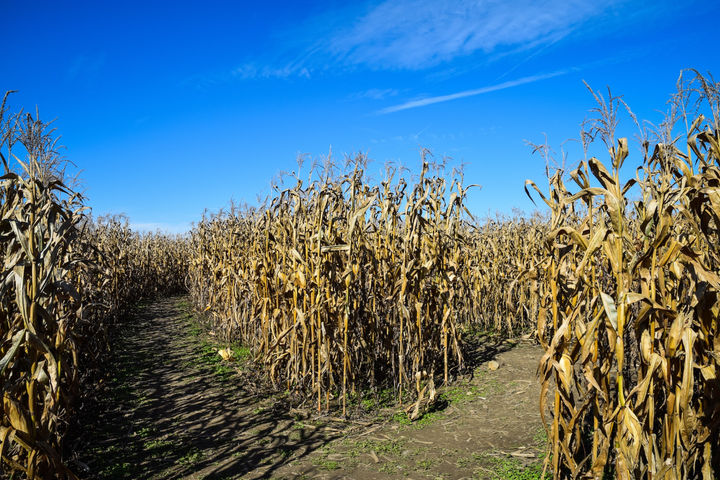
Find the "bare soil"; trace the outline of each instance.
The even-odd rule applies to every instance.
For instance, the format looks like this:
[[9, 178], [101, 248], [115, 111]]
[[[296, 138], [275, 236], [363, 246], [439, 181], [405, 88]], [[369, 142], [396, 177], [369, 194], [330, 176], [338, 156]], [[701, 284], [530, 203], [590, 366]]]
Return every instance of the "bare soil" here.
[[[90, 390], [79, 411], [80, 432], [76, 432], [70, 465], [81, 479], [289, 479], [496, 478], [523, 479], [540, 478], [546, 438], [539, 416], [539, 383], [535, 374], [542, 351], [538, 346], [477, 335], [468, 338], [469, 374], [438, 390], [441, 396], [433, 409], [412, 423], [399, 407], [364, 410], [359, 404], [348, 421], [339, 418], [339, 412], [319, 412], [308, 402], [303, 405], [288, 392], [272, 392], [258, 383], [241, 362], [222, 362], [216, 350], [221, 347], [212, 335], [202, 331], [189, 313], [185, 297], [163, 298], [137, 310], [125, 323], [114, 342], [114, 355], [104, 368], [105, 376]], [[487, 367], [492, 359], [500, 364], [496, 371]]]

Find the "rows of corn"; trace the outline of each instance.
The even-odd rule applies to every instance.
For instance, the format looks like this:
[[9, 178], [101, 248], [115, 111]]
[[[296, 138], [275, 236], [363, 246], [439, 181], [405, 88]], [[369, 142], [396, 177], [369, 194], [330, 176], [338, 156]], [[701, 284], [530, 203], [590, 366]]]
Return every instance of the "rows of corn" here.
[[[346, 414], [349, 400], [365, 391], [392, 388], [399, 402], [415, 403], [411, 415], [435, 395], [435, 381], [449, 382], [464, 367], [462, 332], [476, 329], [509, 335], [534, 331], [545, 352], [540, 362], [541, 412], [548, 427], [548, 466], [557, 478], [712, 478], [720, 460], [720, 401], [718, 323], [720, 195], [720, 94], [715, 83], [698, 75], [687, 81], [681, 78], [667, 120], [654, 130], [639, 122], [640, 167], [632, 180], [625, 182], [628, 140], [615, 137], [622, 100], [598, 95], [597, 118], [584, 122], [581, 139], [586, 155], [575, 168], [548, 169], [549, 193], [528, 182], [548, 205], [548, 215], [497, 217], [478, 221], [467, 211], [466, 200], [474, 185], [466, 185], [463, 174], [422, 150], [420, 174], [407, 180], [389, 164], [380, 182], [370, 180], [366, 155], [346, 158], [341, 172], [328, 157], [322, 166], [315, 163], [305, 178], [292, 174], [290, 187], [274, 185], [273, 196], [261, 207], [236, 209], [204, 216], [187, 237], [136, 234], [123, 216], [89, 218], [81, 195], [67, 184], [46, 125], [27, 116], [0, 117], [5, 175], [0, 180], [0, 254], [5, 258], [0, 285], [2, 412], [0, 451], [3, 467], [24, 471], [30, 477], [73, 476], [61, 462], [62, 440], [85, 365], [108, 352], [107, 330], [139, 298], [188, 290], [194, 305], [217, 336], [250, 347], [271, 383], [310, 398], [319, 411], [338, 405]], [[609, 152], [608, 166], [588, 154], [594, 140], [601, 140]], [[16, 143], [25, 156], [14, 172], [7, 165]]]
[[535, 266], [544, 253], [544, 239], [549, 231], [548, 218], [536, 212], [530, 217], [516, 211], [514, 216], [498, 214], [492, 218], [487, 218], [480, 222], [468, 222], [466, 228], [467, 249], [470, 287], [471, 308], [463, 327], [512, 337], [533, 331], [540, 307], [536, 284], [537, 278], [532, 275], [520, 276], [525, 272], [536, 270]]
[[381, 183], [370, 183], [364, 173], [368, 159], [363, 154], [348, 159], [346, 173], [333, 175], [320, 168], [310, 173], [306, 183], [294, 176], [292, 187], [280, 189], [266, 208], [237, 210], [204, 218], [191, 233], [191, 259], [188, 285], [195, 305], [203, 311], [217, 333], [251, 347], [266, 366], [270, 381], [313, 397], [318, 409], [327, 408], [334, 397], [346, 411], [348, 395], [367, 389], [394, 388], [401, 403], [404, 394], [421, 395], [426, 384], [431, 391], [435, 374], [445, 382], [464, 366], [460, 330], [470, 325], [485, 329], [523, 330], [533, 322], [531, 291], [524, 283], [513, 290], [514, 301], [508, 302], [500, 286], [509, 286], [521, 271], [528, 268], [541, 245], [534, 241], [547, 225], [539, 220], [507, 221], [475, 225], [464, 204], [469, 188], [458, 170], [444, 176], [444, 166], [423, 152], [421, 173], [410, 185], [389, 167]]
[[[607, 165], [594, 157], [581, 160], [578, 167], [567, 172], [558, 170], [549, 178], [549, 193], [542, 197], [551, 211], [551, 230], [544, 243], [545, 255], [530, 274], [543, 280], [538, 285], [539, 302], [538, 337], [546, 352], [540, 363], [542, 386], [541, 411], [549, 426], [548, 439], [549, 459], [556, 478], [713, 479], [720, 470], [720, 339], [718, 332], [720, 277], [720, 94], [717, 84], [697, 74], [690, 79], [681, 77], [664, 122], [652, 130], [638, 122], [642, 163], [635, 177], [623, 183], [620, 171], [630, 154], [627, 138], [615, 138], [622, 99], [595, 94], [598, 101], [597, 117], [586, 122], [581, 139], [587, 148], [593, 138], [601, 140], [609, 152]], [[564, 181], [574, 184], [573, 194]], [[530, 180], [527, 185], [541, 192]]]
[[[638, 121], [642, 165], [634, 179], [622, 183], [620, 171], [629, 153], [628, 140], [615, 137], [622, 100], [596, 95], [598, 118], [584, 122], [581, 140], [586, 155], [577, 168], [548, 169], [549, 193], [542, 197], [549, 208], [549, 218], [516, 216], [476, 222], [465, 208], [467, 192], [461, 173], [448, 175], [423, 152], [421, 175], [409, 184], [388, 174], [378, 186], [364, 178], [365, 157], [353, 159], [343, 175], [321, 171], [286, 189], [278, 189], [269, 206], [207, 217], [192, 231], [189, 288], [194, 301], [218, 333], [252, 347], [274, 383], [299, 390], [314, 398], [318, 409], [327, 408], [333, 396], [345, 409], [347, 396], [360, 389], [392, 385], [402, 403], [403, 391], [421, 400], [437, 375], [446, 381], [464, 365], [461, 332], [468, 327], [514, 335], [533, 325], [545, 353], [541, 361], [541, 412], [548, 425], [548, 463], [557, 478], [600, 478], [611, 473], [623, 478], [711, 478], [719, 462], [720, 386], [716, 374], [720, 348], [716, 339], [719, 283], [717, 254], [720, 174], [718, 167], [718, 91], [715, 83], [698, 75], [691, 81], [681, 80], [667, 120], [654, 130]], [[602, 140], [610, 153], [609, 168], [587, 153], [595, 140]], [[710, 112], [708, 119], [699, 113], [704, 105]], [[682, 125], [686, 131], [681, 137], [674, 132]]]
[[92, 218], [88, 216], [82, 195], [71, 188], [47, 124], [27, 114], [8, 115], [4, 100], [0, 112], [0, 155], [4, 171], [0, 181], [0, 255], [3, 260], [0, 279], [0, 381], [2, 385], [0, 436], [1, 469], [21, 472], [28, 478], [76, 478], [63, 461], [63, 439], [85, 375], [89, 367], [110, 353], [107, 332], [131, 304], [144, 297], [181, 291], [186, 277], [187, 241], [162, 234], [141, 235], [130, 230], [127, 220], [121, 217]]

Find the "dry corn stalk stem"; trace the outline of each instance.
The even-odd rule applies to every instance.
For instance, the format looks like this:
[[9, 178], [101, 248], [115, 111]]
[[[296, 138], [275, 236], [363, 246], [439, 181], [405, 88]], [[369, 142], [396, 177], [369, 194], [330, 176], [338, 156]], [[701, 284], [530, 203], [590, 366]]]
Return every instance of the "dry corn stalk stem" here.
[[[720, 194], [720, 147], [717, 84], [697, 74], [689, 81], [681, 76], [668, 118], [654, 135], [643, 132], [640, 143], [644, 158], [636, 178], [622, 184], [619, 171], [629, 154], [627, 139], [614, 139], [620, 98], [596, 96], [599, 116], [583, 134], [583, 140], [600, 137], [610, 151], [610, 170], [596, 158], [585, 159], [568, 176], [581, 189], [573, 194], [564, 186], [562, 169], [550, 177], [550, 195], [542, 197], [551, 210], [551, 231], [546, 240], [546, 257], [539, 269], [545, 280], [537, 285], [540, 299], [539, 338], [546, 351], [540, 366], [542, 381], [541, 413], [551, 412], [548, 442], [555, 478], [601, 478], [610, 472], [623, 479], [638, 478], [659, 479], [714, 478], [720, 462], [720, 384], [717, 376], [720, 359], [718, 324]], [[673, 133], [676, 122], [687, 121], [684, 141]], [[704, 117], [693, 107], [710, 106], [711, 118]], [[629, 195], [634, 184], [641, 194], [634, 202]], [[542, 195], [534, 183], [526, 182]]]

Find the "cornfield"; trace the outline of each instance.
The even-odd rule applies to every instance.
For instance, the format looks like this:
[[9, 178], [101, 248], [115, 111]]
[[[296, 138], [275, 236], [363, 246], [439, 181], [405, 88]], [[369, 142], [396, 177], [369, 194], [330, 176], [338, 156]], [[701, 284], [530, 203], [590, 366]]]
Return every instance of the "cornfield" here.
[[[551, 230], [546, 239], [544, 260], [535, 273], [544, 278], [538, 287], [541, 307], [538, 319], [538, 337], [546, 352], [540, 363], [542, 386], [541, 413], [551, 412], [548, 443], [555, 478], [601, 478], [613, 472], [617, 478], [679, 479], [692, 478], [712, 479], [720, 461], [720, 384], [717, 377], [719, 357], [718, 320], [720, 196], [720, 122], [719, 109], [720, 95], [717, 84], [697, 74], [689, 80], [681, 76], [666, 119], [654, 132], [637, 121], [642, 162], [636, 177], [623, 184], [620, 179], [620, 171], [629, 154], [628, 139], [615, 137], [622, 100], [611, 95], [606, 99], [595, 92], [597, 118], [584, 125], [582, 139], [586, 148], [592, 139], [600, 138], [610, 152], [609, 169], [597, 158], [584, 159], [568, 176], [580, 190], [573, 194], [565, 185], [562, 169], [549, 178], [550, 194], [542, 197], [551, 210]], [[679, 125], [687, 127], [683, 136], [674, 133]], [[705, 107], [712, 115], [708, 119], [700, 112]], [[636, 185], [637, 198], [630, 197]]]
[[487, 218], [482, 222], [469, 222], [467, 226], [469, 279], [471, 286], [468, 292], [472, 301], [472, 309], [463, 326], [511, 337], [534, 331], [535, 324], [540, 306], [536, 290], [533, 286], [537, 279], [521, 277], [522, 273], [532, 270], [544, 254], [544, 239], [549, 231], [548, 217], [537, 212], [527, 218], [522, 212], [516, 211], [514, 216], [498, 214], [493, 218]]
[[[347, 414], [349, 399], [366, 392], [390, 388], [412, 419], [436, 396], [436, 382], [449, 383], [464, 369], [463, 332], [481, 330], [511, 336], [534, 331], [545, 353], [540, 361], [541, 413], [549, 431], [546, 465], [557, 478], [712, 478], [720, 462], [720, 402], [718, 321], [720, 197], [720, 94], [716, 83], [696, 73], [691, 79], [681, 76], [665, 121], [657, 127], [636, 120], [642, 164], [635, 177], [623, 184], [620, 173], [630, 153], [627, 138], [616, 138], [622, 99], [593, 92], [598, 105], [595, 118], [582, 123], [581, 141], [585, 154], [577, 167], [549, 169], [551, 150], [545, 145], [534, 146], [546, 156], [549, 193], [530, 181], [525, 182], [547, 205], [548, 213], [500, 215], [479, 222], [465, 207], [470, 190], [462, 171], [422, 149], [420, 173], [408, 180], [390, 163], [378, 183], [368, 177], [369, 159], [362, 153], [345, 158], [341, 169], [330, 155], [301, 177], [303, 157], [289, 187], [277, 184], [265, 204], [206, 214], [187, 236], [135, 233], [124, 216], [92, 217], [73, 179], [68, 177], [48, 124], [29, 114], [7, 115], [5, 99], [0, 108], [0, 155], [5, 173], [0, 179], [0, 252], [4, 260], [0, 285], [0, 378], [3, 384], [0, 466], [25, 473], [28, 478], [76, 478], [63, 462], [63, 438], [87, 371], [112, 352], [108, 333], [138, 299], [187, 291], [204, 322], [221, 338], [248, 346], [272, 385], [300, 393], [320, 411], [337, 407]], [[599, 138], [610, 153], [607, 166], [587, 153]]]
[[346, 414], [348, 391], [394, 387], [401, 405], [404, 392], [416, 397], [416, 408], [434, 389], [436, 373], [446, 382], [463, 367], [461, 332], [469, 328], [511, 334], [530, 331], [540, 306], [530, 282], [518, 282], [520, 273], [532, 267], [543, 252], [541, 240], [549, 231], [543, 216], [508, 218], [500, 215], [493, 221], [478, 222], [465, 207], [468, 190], [461, 171], [454, 169], [446, 176], [447, 158], [437, 163], [425, 149], [421, 152], [421, 174], [411, 186], [388, 164], [381, 184], [375, 186], [364, 177], [369, 159], [362, 154], [345, 159], [346, 173], [333, 176], [332, 159], [313, 165], [306, 184], [296, 175], [293, 187], [278, 191], [269, 206], [259, 209], [243, 208], [204, 217], [191, 234], [191, 255], [188, 286], [197, 310], [204, 313], [212, 329], [228, 340], [238, 340], [256, 352], [273, 383], [316, 397], [317, 410], [329, 410], [331, 398], [338, 397]]
[[[5, 171], [0, 181], [0, 252], [4, 260], [0, 280], [0, 336], [2, 343], [0, 374], [3, 390], [0, 441], [1, 467], [25, 473], [28, 478], [77, 478], [62, 462], [62, 444], [73, 403], [78, 398], [83, 374], [91, 364], [110, 353], [106, 334], [109, 327], [135, 302], [144, 297], [181, 291], [186, 274], [185, 251], [187, 244], [183, 239], [161, 235], [140, 235], [130, 230], [126, 221], [116, 218], [92, 219], [87, 214], [83, 196], [71, 189], [48, 124], [28, 114], [6, 115], [6, 95], [0, 109], [0, 156]], [[24, 161], [16, 156], [19, 151], [25, 154]], [[17, 171], [11, 170], [12, 159], [17, 165]]]
[[189, 288], [195, 304], [210, 315], [217, 330], [252, 347], [267, 367], [270, 381], [301, 389], [317, 397], [317, 409], [328, 408], [331, 395], [341, 394], [345, 414], [347, 391], [389, 383], [396, 387], [401, 402], [404, 386], [420, 388], [420, 377], [425, 378], [432, 391], [433, 373], [440, 370], [446, 382], [453, 367], [461, 367], [463, 360], [458, 325], [470, 319], [469, 282], [465, 233], [462, 218], [467, 190], [458, 171], [451, 179], [438, 175], [429, 175], [430, 170], [441, 171], [442, 165], [431, 165], [423, 151], [423, 168], [417, 181], [410, 189], [403, 178], [393, 182], [395, 172], [389, 166], [384, 182], [372, 187], [363, 174], [368, 160], [362, 154], [346, 160], [350, 167], [345, 175], [334, 177], [328, 169], [320, 171], [320, 178], [312, 181], [312, 171], [306, 188], [298, 177], [294, 187], [280, 191], [266, 209], [205, 218], [192, 232]]

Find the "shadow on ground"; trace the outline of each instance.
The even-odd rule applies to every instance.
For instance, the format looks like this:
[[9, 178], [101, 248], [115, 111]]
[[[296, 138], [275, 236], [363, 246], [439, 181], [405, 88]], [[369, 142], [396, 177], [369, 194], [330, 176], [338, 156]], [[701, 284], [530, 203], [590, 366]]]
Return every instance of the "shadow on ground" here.
[[287, 405], [277, 398], [257, 393], [244, 382], [243, 376], [233, 369], [202, 358], [218, 356], [201, 339], [189, 316], [179, 305], [183, 298], [163, 299], [139, 309], [126, 320], [111, 359], [105, 369], [107, 373], [95, 398], [86, 400], [79, 413], [84, 432], [77, 441], [71, 464], [82, 478], [180, 479], [200, 474], [205, 478], [228, 478], [242, 476], [250, 472], [270, 477], [275, 469], [300, 459], [339, 435], [331, 428], [288, 413]]
[[[183, 297], [161, 299], [137, 309], [118, 333], [110, 360], [101, 367], [106, 376], [93, 382], [78, 415], [83, 434], [74, 437], [70, 464], [82, 479], [302, 479], [485, 478], [512, 478], [535, 479], [541, 476], [545, 439], [537, 407], [540, 387], [534, 374], [542, 351], [537, 347], [480, 335], [465, 336], [466, 371], [449, 385], [440, 387], [438, 402], [412, 423], [398, 406], [372, 411], [368, 420], [341, 421], [331, 416], [316, 417], [311, 411], [292, 408], [286, 394], [268, 392], [254, 382], [255, 375], [244, 362], [229, 365], [219, 359], [216, 348], [191, 318]], [[496, 360], [498, 369], [488, 369], [489, 360]]]

